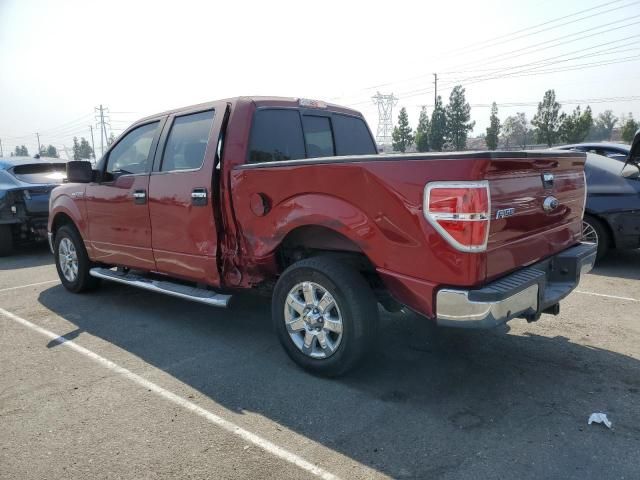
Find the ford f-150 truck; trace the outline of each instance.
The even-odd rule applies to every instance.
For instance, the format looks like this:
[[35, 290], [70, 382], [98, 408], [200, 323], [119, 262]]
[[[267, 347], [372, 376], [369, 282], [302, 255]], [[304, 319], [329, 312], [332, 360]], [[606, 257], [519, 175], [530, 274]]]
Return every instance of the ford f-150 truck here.
[[337, 376], [354, 366], [375, 342], [379, 304], [390, 310], [406, 307], [438, 325], [468, 328], [488, 328], [517, 317], [535, 321], [544, 313], [558, 313], [558, 302], [572, 291], [595, 260], [595, 245], [580, 242], [585, 201], [584, 153], [572, 152], [475, 152], [380, 155], [363, 116], [354, 110], [307, 99], [240, 97], [164, 112], [138, 121], [119, 137], [93, 170], [88, 162], [68, 163], [68, 183], [54, 189], [50, 202], [49, 235], [60, 280], [69, 291], [80, 292], [96, 287], [101, 278], [216, 306], [227, 307], [234, 292], [253, 288], [272, 293], [272, 318], [279, 340], [292, 360], [312, 372]]

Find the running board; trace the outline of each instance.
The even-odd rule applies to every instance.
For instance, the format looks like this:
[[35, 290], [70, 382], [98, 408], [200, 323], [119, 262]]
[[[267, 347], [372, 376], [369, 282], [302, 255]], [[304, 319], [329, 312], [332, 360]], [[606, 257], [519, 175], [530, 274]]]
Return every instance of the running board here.
[[112, 270], [105, 268], [92, 268], [89, 272], [91, 276], [102, 279], [116, 282], [151, 291], [160, 293], [217, 307], [227, 307], [232, 295], [224, 295], [211, 290], [193, 287], [165, 280], [157, 280], [138, 275], [131, 273], [125, 273]]

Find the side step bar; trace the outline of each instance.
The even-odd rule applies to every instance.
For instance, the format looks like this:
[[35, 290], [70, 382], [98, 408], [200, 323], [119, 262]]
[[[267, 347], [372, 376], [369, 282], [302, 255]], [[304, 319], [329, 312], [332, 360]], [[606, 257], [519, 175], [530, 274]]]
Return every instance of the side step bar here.
[[89, 272], [91, 276], [102, 279], [116, 282], [151, 291], [160, 293], [217, 307], [227, 307], [232, 295], [225, 295], [209, 290], [184, 285], [166, 280], [157, 280], [138, 275], [131, 273], [124, 273], [104, 268], [92, 268]]

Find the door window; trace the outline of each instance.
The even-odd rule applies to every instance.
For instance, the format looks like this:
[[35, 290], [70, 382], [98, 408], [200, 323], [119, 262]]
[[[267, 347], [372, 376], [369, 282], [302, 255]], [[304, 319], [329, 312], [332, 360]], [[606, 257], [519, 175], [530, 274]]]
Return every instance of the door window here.
[[167, 171], [199, 169], [202, 166], [214, 116], [214, 110], [177, 117], [174, 121], [167, 141], [163, 156], [161, 171]]
[[117, 175], [146, 173], [150, 171], [150, 150], [159, 122], [153, 122], [137, 128], [130, 132], [121, 140], [117, 144], [109, 153], [106, 169], [107, 179], [112, 178]]

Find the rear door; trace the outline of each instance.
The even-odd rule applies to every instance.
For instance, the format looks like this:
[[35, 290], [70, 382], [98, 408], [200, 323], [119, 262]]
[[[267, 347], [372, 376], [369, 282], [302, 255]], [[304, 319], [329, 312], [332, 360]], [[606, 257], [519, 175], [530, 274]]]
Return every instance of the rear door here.
[[89, 239], [93, 247], [94, 259], [110, 264], [119, 265], [146, 270], [155, 270], [155, 264], [151, 248], [151, 228], [147, 200], [148, 194], [149, 174], [161, 127], [161, 121], [151, 121], [132, 130], [119, 140], [115, 146], [110, 149], [102, 163], [101, 182], [88, 184], [85, 191], [85, 201], [89, 226]]
[[149, 183], [149, 210], [151, 226], [151, 243], [157, 271], [188, 280], [216, 285], [220, 283], [216, 260], [217, 248], [217, 235], [214, 212], [212, 189], [216, 155], [217, 136], [213, 133], [219, 129], [214, 123], [216, 113], [214, 108], [202, 111], [195, 111], [170, 117], [162, 137]]

